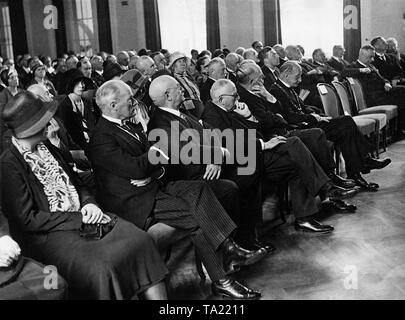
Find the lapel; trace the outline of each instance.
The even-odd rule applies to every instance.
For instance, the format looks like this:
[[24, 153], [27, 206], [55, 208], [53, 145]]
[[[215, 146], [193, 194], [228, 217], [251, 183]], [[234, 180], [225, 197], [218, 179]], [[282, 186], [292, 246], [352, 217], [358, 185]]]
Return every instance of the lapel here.
[[149, 147], [149, 143], [146, 136], [138, 126], [131, 124], [128, 125], [132, 128], [131, 132], [127, 132], [127, 130], [123, 130], [119, 125], [109, 121], [102, 117], [99, 122], [100, 130], [111, 133], [114, 136], [121, 142], [121, 146], [125, 147], [126, 150], [132, 154], [137, 155], [141, 154], [147, 151]]
[[296, 93], [295, 92], [295, 91], [290, 88], [286, 87], [281, 81], [277, 81], [276, 85], [277, 85], [280, 90], [286, 95], [291, 102], [291, 106], [292, 106], [294, 110], [301, 112], [302, 112], [302, 104], [300, 99]]

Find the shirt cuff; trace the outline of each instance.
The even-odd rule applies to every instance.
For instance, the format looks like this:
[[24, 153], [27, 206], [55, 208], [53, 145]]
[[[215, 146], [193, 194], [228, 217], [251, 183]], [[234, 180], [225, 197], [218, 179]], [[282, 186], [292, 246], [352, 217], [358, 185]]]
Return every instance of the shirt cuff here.
[[154, 150], [158, 152], [168, 161], [171, 159], [163, 152], [163, 151], [158, 148], [154, 146], [153, 146], [149, 148], [151, 149], [149, 150]]
[[261, 143], [262, 151], [266, 150], [265, 149], [265, 144], [263, 140], [261, 139], [259, 139], [260, 143]]

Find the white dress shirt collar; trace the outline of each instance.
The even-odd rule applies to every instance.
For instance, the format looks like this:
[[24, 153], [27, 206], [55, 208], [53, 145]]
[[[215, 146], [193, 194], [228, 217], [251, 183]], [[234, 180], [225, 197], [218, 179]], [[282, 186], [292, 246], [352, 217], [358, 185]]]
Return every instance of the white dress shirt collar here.
[[107, 121], [112, 122], [121, 126], [123, 123], [123, 121], [119, 119], [114, 118], [103, 114], [102, 117], [107, 120]]
[[162, 108], [162, 110], [170, 113], [180, 118], [181, 118], [181, 112], [179, 110], [169, 109], [171, 108], [160, 107], [161, 110]]
[[368, 66], [367, 66], [359, 60], [357, 60], [357, 62], [366, 68], [368, 68]]
[[282, 84], [288, 88], [291, 88], [291, 86], [283, 81], [284, 80], [279, 79]]

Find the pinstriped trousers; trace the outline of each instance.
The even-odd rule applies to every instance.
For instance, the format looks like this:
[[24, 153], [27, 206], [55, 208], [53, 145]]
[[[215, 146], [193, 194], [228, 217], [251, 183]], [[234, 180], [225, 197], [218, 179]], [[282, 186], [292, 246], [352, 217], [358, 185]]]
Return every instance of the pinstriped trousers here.
[[160, 222], [175, 228], [183, 230], [187, 232], [195, 247], [212, 281], [216, 281], [223, 278], [227, 275], [224, 270], [222, 257], [219, 255], [218, 250], [223, 242], [230, 237], [237, 227], [221, 206], [216, 197], [206, 182], [202, 181], [178, 181], [169, 183], [157, 193], [153, 218], [156, 223]]

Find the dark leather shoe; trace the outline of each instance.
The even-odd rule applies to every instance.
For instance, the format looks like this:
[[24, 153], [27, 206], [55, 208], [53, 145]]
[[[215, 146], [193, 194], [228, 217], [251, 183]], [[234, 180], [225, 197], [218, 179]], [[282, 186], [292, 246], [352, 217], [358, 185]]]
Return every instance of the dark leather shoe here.
[[257, 300], [261, 298], [261, 293], [248, 288], [235, 280], [230, 278], [225, 278], [227, 279], [217, 281], [212, 284], [212, 294], [216, 296], [221, 296], [235, 300]]
[[263, 241], [256, 240], [255, 245], [259, 248], [261, 248], [265, 249], [267, 253], [271, 253], [275, 251], [276, 249], [276, 248], [272, 243]]
[[331, 201], [323, 202], [322, 205], [322, 209], [325, 211], [334, 211], [340, 213], [353, 213], [357, 210], [357, 206], [346, 202], [341, 200], [337, 200], [335, 201]]
[[251, 265], [256, 263], [262, 259], [267, 254], [266, 249], [262, 248], [254, 250], [247, 250], [241, 247], [237, 244], [231, 239], [227, 239], [222, 245], [223, 251], [223, 263], [226, 274], [230, 274], [236, 272], [242, 267]]
[[357, 186], [361, 188], [361, 190], [365, 191], [376, 192], [378, 191], [379, 187], [379, 185], [375, 183], [370, 183], [365, 180], [360, 174], [357, 174], [352, 177], [351, 177], [355, 182]]
[[383, 160], [379, 160], [369, 157], [364, 160], [362, 173], [365, 174], [369, 173], [372, 170], [385, 168], [387, 166], [391, 163], [391, 159], [389, 158], [387, 158]]
[[326, 196], [327, 197], [331, 200], [340, 200], [350, 198], [357, 194], [359, 190], [353, 189], [348, 190], [333, 186], [327, 191]]
[[335, 227], [327, 225], [324, 225], [313, 219], [308, 219], [306, 220], [298, 220], [295, 222], [295, 226], [296, 230], [300, 231], [316, 233], [329, 233], [333, 231]]
[[342, 177], [333, 173], [328, 174], [328, 175], [331, 180], [333, 184], [339, 187], [346, 189], [351, 189], [355, 187], [356, 185], [354, 181], [350, 179], [345, 179]]

